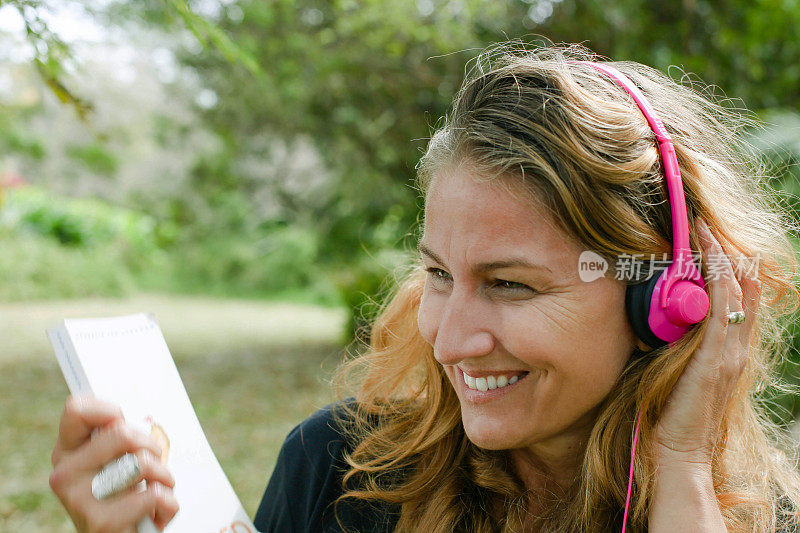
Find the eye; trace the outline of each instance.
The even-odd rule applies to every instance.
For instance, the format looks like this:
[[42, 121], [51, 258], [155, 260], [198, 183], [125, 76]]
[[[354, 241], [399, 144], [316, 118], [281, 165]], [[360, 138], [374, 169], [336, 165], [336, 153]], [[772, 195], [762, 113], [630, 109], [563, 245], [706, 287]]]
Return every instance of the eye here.
[[439, 280], [445, 281], [449, 280], [449, 276], [446, 272], [441, 269], [434, 267], [429, 267], [425, 270], [435, 278]]
[[[490, 288], [495, 288], [512, 293], [529, 291], [532, 292], [536, 292], [534, 289], [522, 283], [499, 279], [495, 279], [492, 283]], [[436, 281], [447, 282], [451, 282], [452, 280], [447, 272], [439, 268], [433, 267], [429, 267], [425, 269]]]
[[521, 283], [498, 279], [495, 282], [495, 286], [500, 288], [506, 290], [513, 292], [524, 291], [532, 291], [535, 290]]
[[496, 280], [496, 285], [506, 289], [522, 288], [526, 287], [522, 284], [505, 280], [498, 280], [500, 279]]

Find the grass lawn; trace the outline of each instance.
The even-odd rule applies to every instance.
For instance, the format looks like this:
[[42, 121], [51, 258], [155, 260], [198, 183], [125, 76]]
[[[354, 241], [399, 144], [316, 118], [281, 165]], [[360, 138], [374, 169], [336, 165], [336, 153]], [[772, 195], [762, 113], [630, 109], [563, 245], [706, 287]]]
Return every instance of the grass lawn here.
[[43, 329], [65, 317], [106, 316], [144, 311], [155, 311], [207, 438], [249, 515], [254, 514], [283, 440], [292, 427], [333, 398], [325, 381], [341, 356], [342, 344], [341, 333], [346, 314], [344, 310], [298, 305], [195, 298], [140, 296], [124, 300], [91, 300], [11, 304], [0, 304], [0, 461], [0, 531], [52, 532], [75, 531], [49, 486], [50, 458], [67, 389]]

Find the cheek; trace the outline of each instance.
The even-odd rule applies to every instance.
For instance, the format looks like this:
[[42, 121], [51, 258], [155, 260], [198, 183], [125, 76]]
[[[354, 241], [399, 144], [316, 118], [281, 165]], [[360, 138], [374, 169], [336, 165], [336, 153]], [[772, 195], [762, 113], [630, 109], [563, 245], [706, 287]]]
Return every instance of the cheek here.
[[602, 400], [613, 387], [624, 368], [631, 351], [628, 340], [623, 331], [591, 316], [582, 321], [574, 314], [546, 312], [540, 308], [539, 312], [503, 315], [500, 321], [506, 328], [502, 336], [505, 347], [511, 355], [527, 364], [544, 372], [539, 391], [541, 400], [548, 404], [547, 409], [561, 410], [570, 405], [581, 410]]
[[593, 351], [572, 353], [570, 358], [565, 358], [569, 363], [561, 366], [561, 379], [559, 379], [560, 400], [568, 404], [572, 403], [579, 412], [593, 407], [604, 399], [617, 383], [624, 368], [629, 355], [626, 349], [614, 344], [598, 344]]
[[418, 328], [421, 336], [431, 345], [435, 344], [436, 335], [441, 314], [439, 309], [440, 305], [435, 297], [430, 294], [426, 283], [420, 303], [417, 317], [418, 323]]

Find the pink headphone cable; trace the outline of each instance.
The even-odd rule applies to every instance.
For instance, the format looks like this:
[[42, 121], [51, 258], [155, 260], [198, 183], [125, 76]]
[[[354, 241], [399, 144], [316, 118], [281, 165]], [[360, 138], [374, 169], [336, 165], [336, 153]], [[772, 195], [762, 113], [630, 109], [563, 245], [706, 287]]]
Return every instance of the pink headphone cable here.
[[625, 533], [629, 508], [633, 482], [634, 464], [635, 453], [637, 445], [640, 425], [642, 413], [640, 412], [637, 418], [633, 439], [631, 454], [630, 466], [626, 500], [623, 520], [622, 533]]

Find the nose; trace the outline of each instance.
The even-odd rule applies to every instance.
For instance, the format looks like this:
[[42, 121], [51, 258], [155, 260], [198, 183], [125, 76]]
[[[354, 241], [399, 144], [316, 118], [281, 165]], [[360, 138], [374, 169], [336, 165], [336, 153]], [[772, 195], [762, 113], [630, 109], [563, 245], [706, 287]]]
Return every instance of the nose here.
[[454, 289], [450, 294], [444, 307], [439, 321], [433, 348], [435, 359], [443, 365], [454, 365], [465, 359], [483, 356], [492, 353], [495, 347], [495, 339], [491, 331], [490, 311], [483, 308], [479, 299], [473, 298], [464, 290], [458, 291]]

